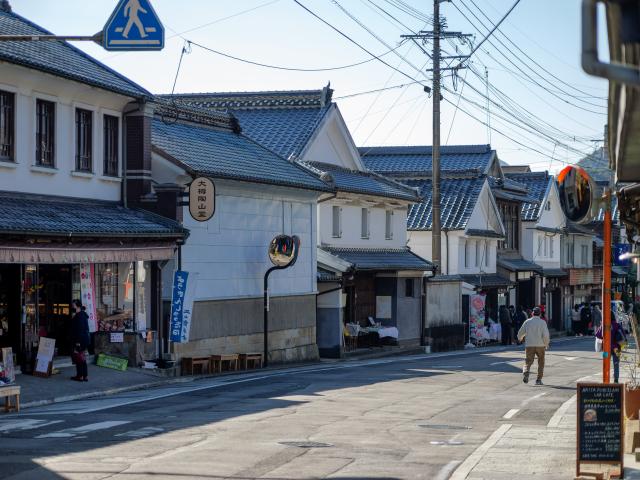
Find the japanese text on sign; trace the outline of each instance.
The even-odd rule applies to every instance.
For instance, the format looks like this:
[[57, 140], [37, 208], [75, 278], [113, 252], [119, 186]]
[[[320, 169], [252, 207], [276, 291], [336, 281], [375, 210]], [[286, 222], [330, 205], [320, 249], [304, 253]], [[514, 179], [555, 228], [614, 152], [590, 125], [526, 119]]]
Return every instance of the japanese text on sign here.
[[215, 209], [215, 187], [213, 183], [210, 179], [203, 177], [197, 177], [191, 184], [189, 188], [189, 212], [194, 220], [202, 222], [209, 220], [214, 215]]

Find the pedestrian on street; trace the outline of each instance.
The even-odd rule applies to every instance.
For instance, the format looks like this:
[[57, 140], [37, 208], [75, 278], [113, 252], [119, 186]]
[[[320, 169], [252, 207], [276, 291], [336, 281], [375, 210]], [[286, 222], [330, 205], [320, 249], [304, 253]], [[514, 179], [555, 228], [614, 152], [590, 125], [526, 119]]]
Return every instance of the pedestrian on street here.
[[541, 311], [539, 307], [535, 307], [532, 313], [532, 317], [526, 320], [518, 332], [518, 341], [525, 341], [525, 365], [523, 369], [523, 382], [528, 383], [531, 366], [536, 356], [538, 361], [538, 370], [537, 374], [536, 385], [543, 385], [542, 380], [544, 371], [545, 359], [545, 350], [548, 348], [550, 339], [547, 325], [545, 321], [540, 318]]
[[576, 304], [571, 312], [572, 332], [577, 336], [579, 336], [581, 327], [580, 322], [581, 317], [580, 316], [580, 305]]
[[[611, 351], [611, 359], [613, 364], [614, 376], [614, 383], [619, 383], [619, 368], [622, 346], [627, 340], [622, 327], [615, 317], [613, 309], [612, 311], [611, 318], [610, 336], [611, 346], [610, 353]], [[600, 326], [595, 333], [596, 338], [603, 339], [603, 325]]]
[[594, 333], [601, 326], [602, 322], [602, 312], [598, 304], [593, 305], [592, 314], [592, 322]]
[[512, 336], [512, 321], [511, 316], [507, 307], [503, 305], [499, 307], [499, 312], [498, 314], [501, 327], [501, 341], [502, 345], [510, 345]]
[[86, 361], [86, 350], [90, 342], [90, 335], [88, 321], [88, 316], [80, 300], [75, 299], [72, 303], [72, 307], [75, 312], [71, 321], [72, 358], [72, 362], [76, 365], [76, 376], [70, 378], [73, 380], [88, 382], [88, 369]]
[[588, 303], [584, 303], [580, 311], [580, 335], [583, 336], [588, 334], [588, 326], [592, 319], [591, 308]]
[[[516, 311], [514, 318], [514, 328], [517, 333], [520, 329], [528, 317], [527, 316], [522, 306], [517, 306]], [[522, 343], [517, 339], [516, 339], [518, 344]]]

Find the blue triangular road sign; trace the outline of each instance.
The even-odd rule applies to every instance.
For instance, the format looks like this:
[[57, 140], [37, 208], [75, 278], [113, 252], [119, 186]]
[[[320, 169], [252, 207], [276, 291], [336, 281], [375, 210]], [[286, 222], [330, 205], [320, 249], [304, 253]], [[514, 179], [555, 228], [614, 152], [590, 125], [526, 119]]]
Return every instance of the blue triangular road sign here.
[[161, 50], [164, 46], [164, 28], [153, 8], [148, 0], [120, 0], [118, 4], [105, 25], [103, 32], [103, 47], [107, 50], [128, 50], [132, 51], [153, 50]]

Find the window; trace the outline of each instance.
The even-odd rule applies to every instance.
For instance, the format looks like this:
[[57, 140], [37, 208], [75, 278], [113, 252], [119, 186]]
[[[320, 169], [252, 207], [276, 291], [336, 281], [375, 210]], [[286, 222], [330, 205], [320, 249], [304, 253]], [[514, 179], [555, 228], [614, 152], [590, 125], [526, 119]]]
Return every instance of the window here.
[[362, 208], [361, 211], [361, 236], [364, 240], [369, 238], [369, 218], [370, 212], [368, 208]]
[[468, 268], [469, 267], [470, 255], [469, 248], [470, 250], [470, 243], [469, 241], [465, 241], [464, 246], [464, 264], [465, 268]]
[[341, 224], [341, 220], [342, 208], [339, 206], [332, 206], [332, 236], [335, 238], [340, 238], [342, 234]]
[[554, 238], [552, 237], [550, 237], [550, 257], [554, 258]]
[[583, 266], [587, 266], [588, 264], [588, 246], [586, 245], [582, 245], [581, 248], [581, 265]]
[[475, 266], [478, 267], [481, 265], [481, 242], [476, 240], [475, 245]]
[[15, 123], [14, 110], [15, 94], [8, 92], [0, 91], [0, 160], [5, 161], [14, 161], [14, 139]]
[[414, 279], [410, 278], [406, 279], [405, 280], [405, 296], [408, 297], [414, 297]]
[[36, 166], [55, 167], [54, 151], [55, 145], [54, 139], [55, 131], [55, 103], [43, 100], [37, 100], [36, 105]]
[[393, 239], [393, 211], [388, 209], [385, 213], [385, 237], [388, 241], [389, 240]]
[[543, 239], [540, 235], [538, 238], [537, 256], [542, 256], [542, 247]]
[[544, 236], [543, 241], [543, 253], [544, 257], [547, 257], [548, 255], [548, 240], [549, 240], [547, 236]]
[[574, 257], [574, 247], [573, 243], [567, 243], [566, 246], [567, 246], [566, 251], [566, 261], [568, 265], [573, 265]]
[[490, 242], [486, 241], [484, 243], [484, 252], [485, 266], [489, 267], [489, 243]]
[[91, 111], [77, 108], [75, 117], [76, 127], [76, 171], [88, 172], [92, 172], [92, 118], [93, 114]]
[[546, 211], [550, 211], [551, 209], [550, 201], [547, 201], [545, 205], [545, 209]]
[[519, 222], [520, 210], [519, 205], [502, 203], [499, 207], [500, 214], [506, 231], [505, 240], [499, 242], [499, 248], [518, 250], [519, 248]]
[[119, 121], [118, 117], [108, 115], [104, 115], [104, 137], [103, 141], [104, 149], [104, 168], [103, 173], [107, 176], [118, 176], [119, 140]]

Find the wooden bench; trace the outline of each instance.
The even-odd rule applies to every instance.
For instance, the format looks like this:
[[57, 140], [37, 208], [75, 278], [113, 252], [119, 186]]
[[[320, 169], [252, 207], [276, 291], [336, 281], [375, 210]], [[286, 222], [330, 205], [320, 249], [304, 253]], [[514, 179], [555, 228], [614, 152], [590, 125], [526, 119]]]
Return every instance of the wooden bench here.
[[[2, 386], [0, 389], [0, 398], [5, 396], [5, 412], [9, 412], [14, 410], [18, 412], [20, 411], [20, 394], [21, 386]], [[13, 399], [13, 406], [11, 400], [11, 399]]]
[[217, 372], [222, 373], [224, 364], [227, 363], [228, 365], [228, 370], [233, 371], [238, 370], [238, 361], [239, 357], [238, 354], [225, 354], [221, 355], [212, 355], [209, 357], [210, 359], [211, 368], [212, 372]]
[[194, 375], [194, 371], [197, 366], [201, 374], [210, 373], [210, 365], [209, 356], [203, 357], [186, 357], [182, 358], [182, 375], [190, 374], [188, 375]]
[[240, 368], [246, 370], [248, 369], [251, 363], [251, 368], [263, 368], [263, 353], [244, 353], [239, 355]]

